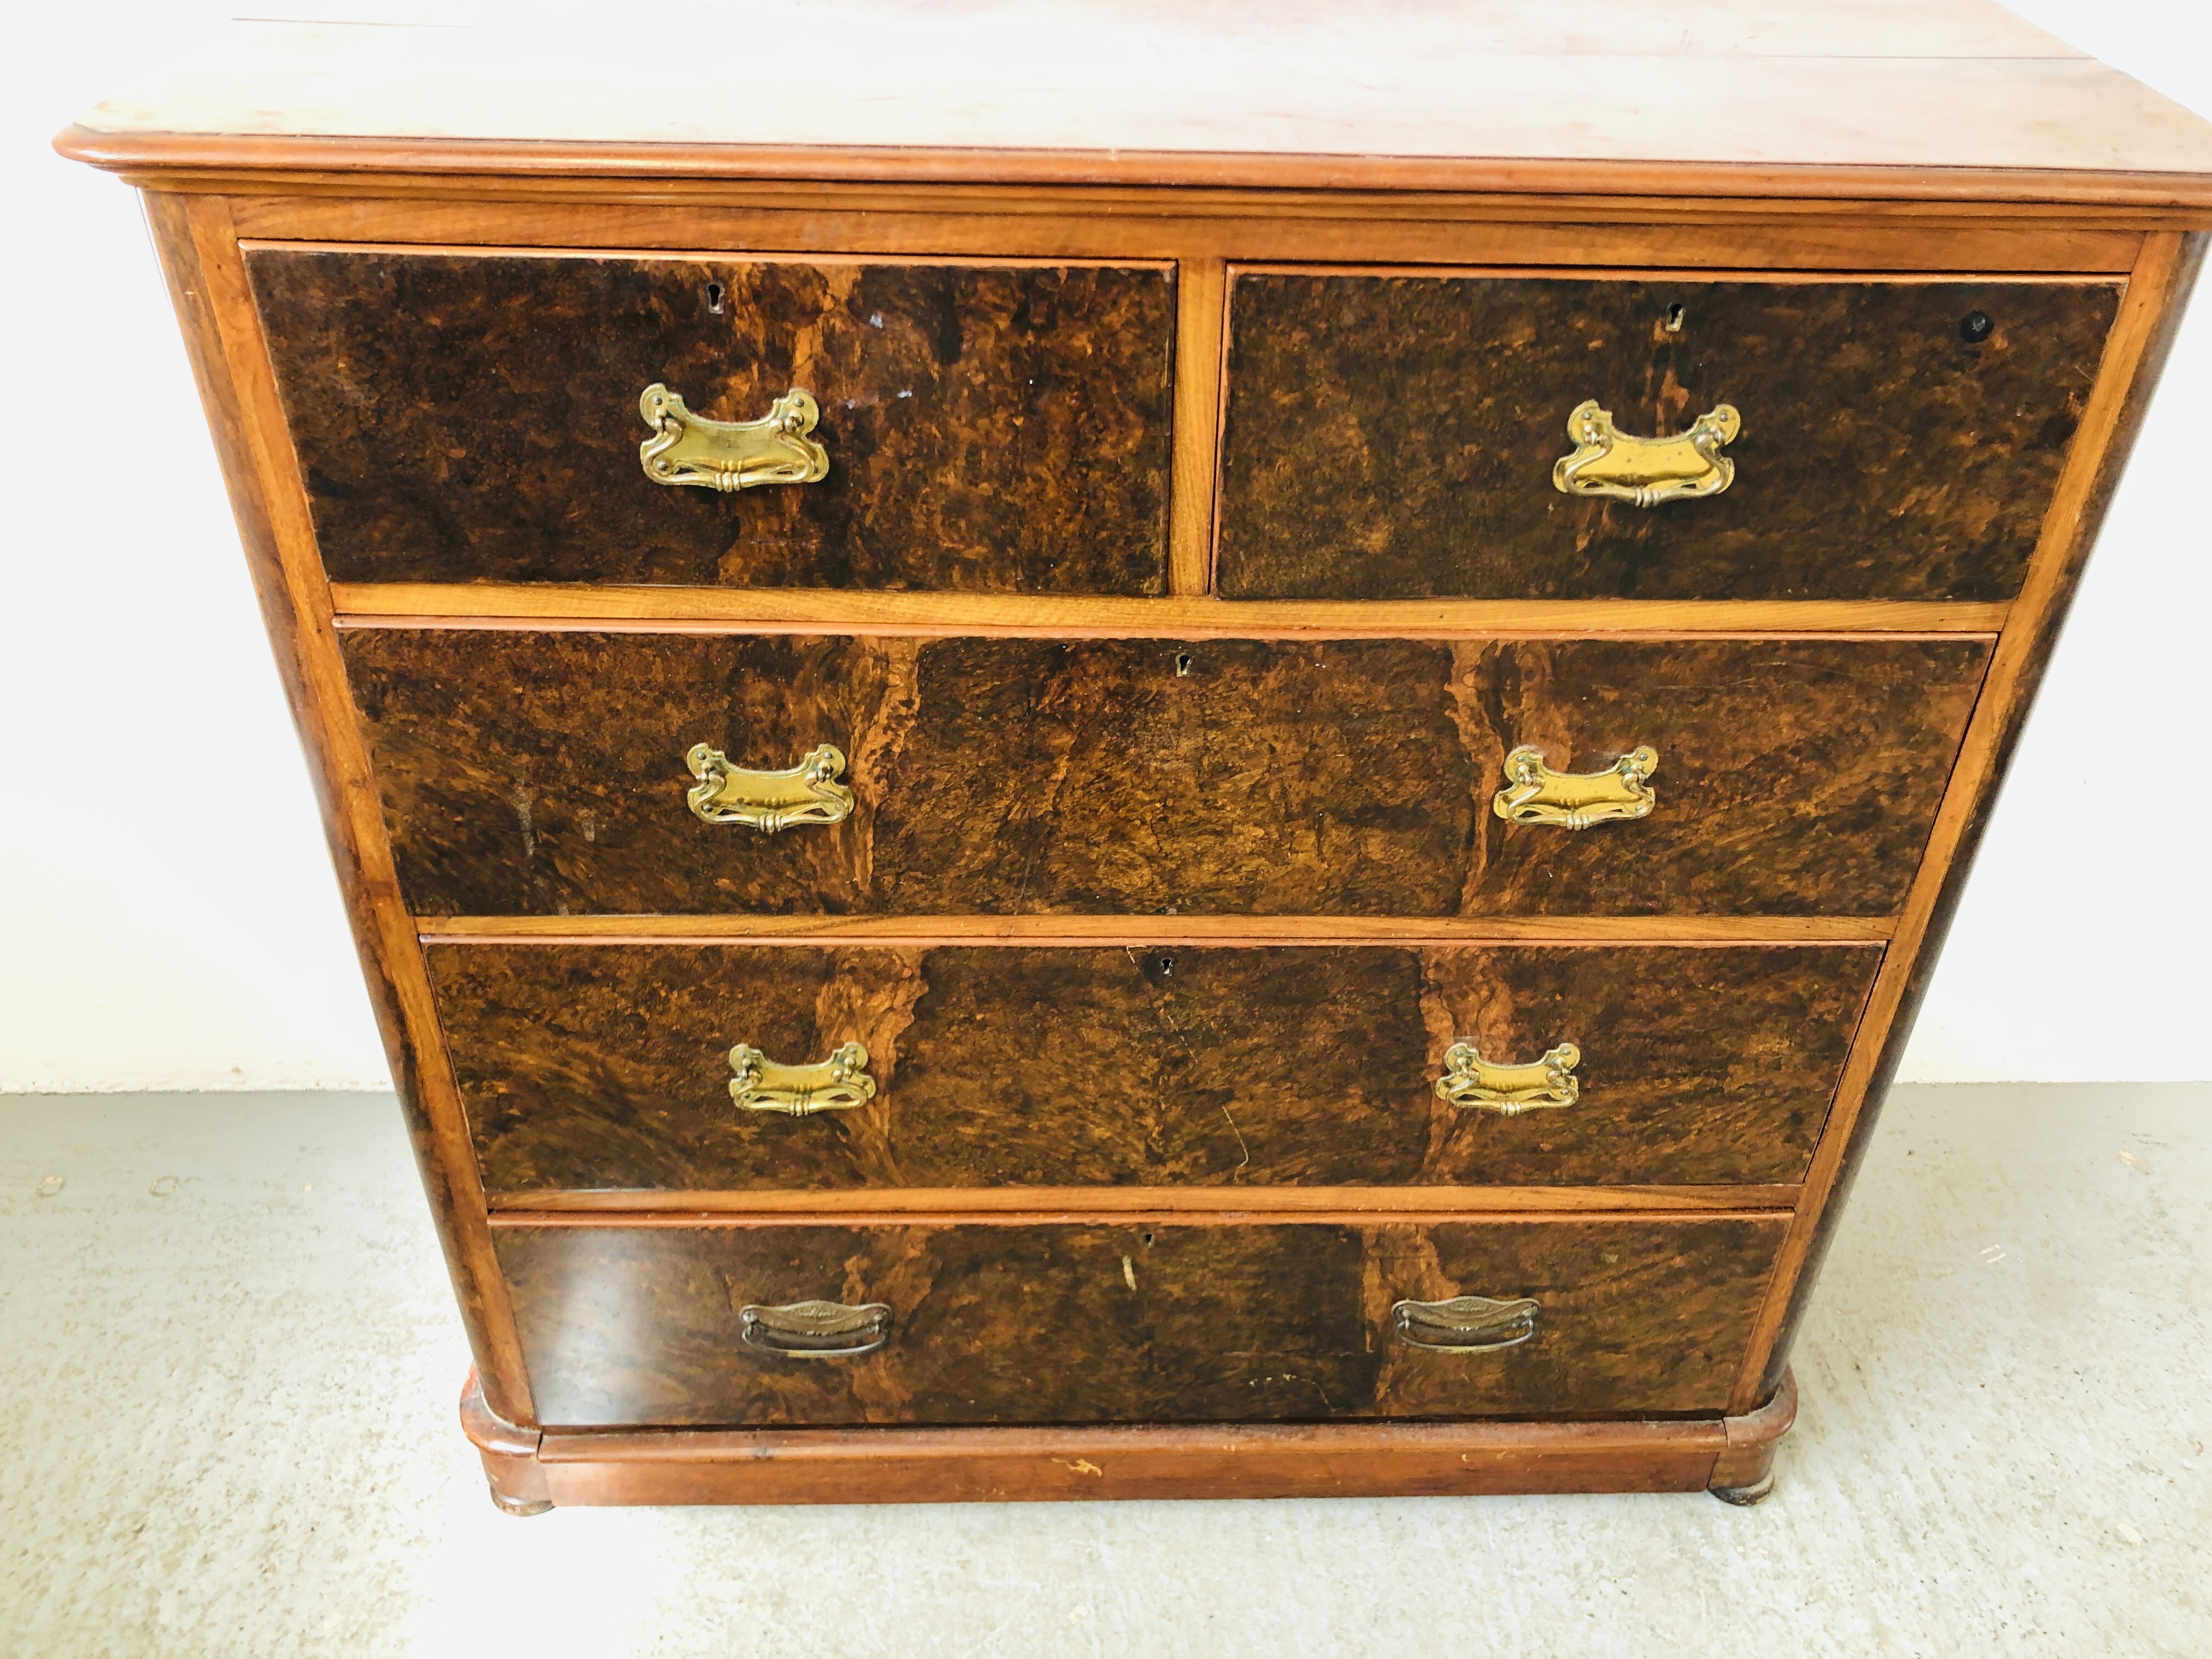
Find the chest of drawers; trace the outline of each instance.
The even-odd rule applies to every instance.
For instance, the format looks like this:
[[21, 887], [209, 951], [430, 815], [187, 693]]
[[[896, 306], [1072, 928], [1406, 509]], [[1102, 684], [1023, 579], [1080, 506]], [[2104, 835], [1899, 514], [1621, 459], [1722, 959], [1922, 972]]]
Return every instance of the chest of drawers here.
[[472, 32], [250, 27], [155, 98], [104, 106], [58, 142], [142, 188], [301, 730], [477, 1361], [462, 1412], [501, 1504], [1710, 1489], [1755, 1500], [1794, 1412], [1790, 1346], [1983, 824], [2212, 228], [2212, 129], [1990, 7], [1862, 1], [1782, 12], [1742, 0], [1680, 19], [1601, 3], [1564, 33], [1500, 6], [1420, 11], [1378, 34], [1346, 13], [845, 9], [829, 89], [626, 42], [521, 52]]

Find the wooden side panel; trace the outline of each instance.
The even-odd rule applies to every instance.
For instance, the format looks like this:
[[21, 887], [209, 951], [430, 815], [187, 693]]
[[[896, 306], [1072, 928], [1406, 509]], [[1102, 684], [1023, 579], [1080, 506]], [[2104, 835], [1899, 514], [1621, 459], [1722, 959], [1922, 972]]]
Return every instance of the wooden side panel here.
[[[481, 633], [391, 629], [349, 632], [343, 639], [409, 898], [417, 914], [450, 915], [718, 913], [1800, 915], [1889, 915], [1909, 884], [1988, 655], [1982, 640], [1340, 641], [1330, 644]], [[784, 766], [825, 740], [843, 749], [860, 806], [845, 823], [769, 835], [699, 823], [684, 806], [685, 750], [708, 741], [744, 766]], [[1658, 808], [1649, 818], [1578, 832], [1501, 821], [1489, 811], [1509, 750], [1535, 743], [1560, 769], [1596, 771], [1641, 744], [1659, 750]]]
[[[1374, 1226], [985, 1225], [685, 1227], [507, 1226], [497, 1230], [545, 1423], [561, 1426], [1288, 1421], [1379, 1417], [1717, 1413], [1724, 1401], [1785, 1223], [1781, 1217], [1713, 1217], [1690, 1220], [1501, 1221]], [[816, 1299], [889, 1304], [894, 1322], [888, 1345], [863, 1358], [795, 1361], [753, 1350], [740, 1339], [742, 1308]], [[1390, 1307], [1401, 1297], [1437, 1301], [1458, 1294], [1534, 1297], [1541, 1307], [1534, 1339], [1501, 1352], [1414, 1353], [1390, 1336]]]
[[[1802, 1177], [1881, 953], [1878, 947], [1395, 949], [1379, 947], [859, 950], [854, 948], [434, 946], [428, 959], [488, 1187], [513, 1204], [550, 1192], [1119, 1187], [1781, 1183]], [[785, 1060], [818, 1058], [855, 1039], [866, 1045], [878, 1093], [866, 1107], [800, 1119], [735, 1110], [727, 1094], [729, 1048], [742, 1040]], [[1433, 1094], [1446, 1047], [1462, 1036], [1498, 1059], [1531, 1059], [1563, 1040], [1582, 1048], [1577, 1103], [1512, 1115], [1450, 1107]]]
[[[2088, 395], [2119, 299], [2116, 282], [1750, 282], [1243, 272], [1233, 275], [1218, 582], [1225, 598], [1769, 599], [2008, 599], [2016, 592]], [[1673, 434], [1723, 401], [1741, 410], [1735, 483], [1722, 495], [1652, 507], [1564, 495], [1553, 484], [1553, 463], [1570, 453], [1569, 412], [1595, 398], [1628, 434]], [[1987, 337], [1970, 341], [1964, 320], [1979, 313], [1990, 323]]]
[[1919, 1008], [2021, 732], [2203, 265], [2209, 237], [2203, 233], [2148, 237], [2084, 422], [2083, 441], [2072, 457], [2044, 529], [2027, 586], [2002, 639], [1890, 951], [1871, 994], [1862, 1035], [1846, 1066], [1832, 1121], [1818, 1152], [1733, 1405], [1740, 1412], [1759, 1405], [1780, 1385], [1798, 1326]]
[[337, 653], [328, 592], [313, 568], [313, 543], [225, 201], [149, 193], [147, 212], [222, 469], [264, 624], [317, 797], [341, 893], [471, 1352], [490, 1407], [510, 1422], [533, 1423], [532, 1398], [500, 1272], [492, 1257], [484, 1205], [458, 1097], [441, 1046], [417, 940], [401, 900]]
[[[338, 580], [574, 581], [1157, 595], [1166, 591], [1170, 377], [1176, 295], [1164, 268], [720, 261], [263, 248], [248, 258], [328, 571]], [[641, 393], [663, 382], [702, 417], [751, 421], [793, 386], [815, 394], [831, 471], [821, 482], [728, 493], [655, 484], [639, 465]]]

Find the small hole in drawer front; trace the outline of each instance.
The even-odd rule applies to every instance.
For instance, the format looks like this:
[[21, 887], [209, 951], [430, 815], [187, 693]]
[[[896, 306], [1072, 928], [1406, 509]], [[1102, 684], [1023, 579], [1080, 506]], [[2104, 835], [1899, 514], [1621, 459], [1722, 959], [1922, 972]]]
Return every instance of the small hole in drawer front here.
[[1986, 341], [1993, 331], [1994, 325], [1992, 319], [1985, 313], [1977, 310], [1967, 314], [1961, 321], [1960, 327], [1960, 337], [1966, 343], [1978, 344]]
[[1685, 307], [1678, 302], [1668, 305], [1665, 315], [1665, 330], [1671, 334], [1681, 331], [1685, 317]]
[[1176, 675], [1180, 677], [1186, 677], [1190, 673], [1193, 659], [1189, 653], [1177, 653], [1174, 659]]
[[710, 283], [706, 285], [705, 295], [707, 307], [709, 312], [714, 314], [720, 314], [724, 312], [726, 291], [723, 285], [718, 283]]

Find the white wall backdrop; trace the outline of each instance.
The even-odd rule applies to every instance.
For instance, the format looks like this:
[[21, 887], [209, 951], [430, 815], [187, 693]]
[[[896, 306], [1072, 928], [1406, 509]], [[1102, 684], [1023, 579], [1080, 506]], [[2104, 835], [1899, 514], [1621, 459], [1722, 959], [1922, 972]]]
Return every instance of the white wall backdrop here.
[[[0, 100], [10, 250], [0, 270], [5, 379], [0, 417], [0, 1091], [386, 1086], [385, 1067], [325, 856], [319, 825], [167, 301], [131, 191], [50, 153], [56, 130], [236, 6], [112, 0], [98, 9], [27, 8], [12, 17]], [[2212, 398], [2212, 284], [2186, 330], [2027, 732], [1904, 1071], [1916, 1079], [2203, 1079], [2212, 1063], [2188, 1035], [2204, 1018], [2212, 904], [2203, 874], [2212, 812], [2204, 629], [2212, 614], [2212, 553], [2198, 424]], [[2015, 10], [2202, 112], [2212, 114], [2212, 23], [2201, 0], [2021, 0]], [[392, 16], [389, 7], [308, 14]], [[2149, 781], [2117, 787], [2123, 767]]]

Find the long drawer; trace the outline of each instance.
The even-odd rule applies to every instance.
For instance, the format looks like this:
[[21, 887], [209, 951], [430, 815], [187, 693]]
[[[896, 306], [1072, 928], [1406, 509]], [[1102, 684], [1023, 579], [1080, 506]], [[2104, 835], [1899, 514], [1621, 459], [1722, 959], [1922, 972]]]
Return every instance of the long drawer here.
[[1711, 279], [1687, 272], [1609, 276], [1308, 270], [1242, 270], [1232, 278], [1218, 539], [1218, 588], [1226, 598], [1807, 599], [2007, 600], [2019, 589], [2118, 312], [2116, 279]]
[[429, 249], [342, 250], [276, 246], [249, 248], [246, 259], [328, 574], [337, 581], [550, 581], [1140, 594], [1164, 592], [1174, 283], [1163, 265], [518, 254]]
[[[463, 945], [430, 948], [432, 981], [488, 1188], [510, 1204], [545, 1192], [929, 1189], [981, 1188], [1793, 1183], [1810, 1159], [1880, 947], [1428, 947], [823, 949], [802, 946]], [[836, 1087], [829, 1059], [854, 1042], [863, 1053]]]
[[1751, 915], [1887, 916], [1898, 910], [1925, 842], [1989, 655], [1982, 639], [1213, 642], [611, 635], [373, 628], [342, 635], [409, 903], [418, 915], [811, 914]]
[[506, 1225], [494, 1229], [541, 1419], [548, 1427], [1318, 1420], [1363, 1418], [1717, 1414], [1723, 1410], [1788, 1218], [1772, 1215], [1666, 1219], [1516, 1219], [1380, 1225], [1284, 1224]]

